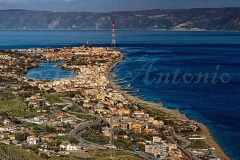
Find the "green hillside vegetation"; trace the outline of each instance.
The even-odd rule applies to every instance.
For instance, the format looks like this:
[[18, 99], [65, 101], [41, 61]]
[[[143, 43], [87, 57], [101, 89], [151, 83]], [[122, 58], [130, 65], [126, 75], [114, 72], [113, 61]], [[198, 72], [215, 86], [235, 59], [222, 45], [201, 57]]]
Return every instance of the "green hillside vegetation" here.
[[[115, 156], [114, 160], [142, 160], [142, 158], [135, 154], [130, 153], [125, 151], [115, 151]], [[109, 150], [95, 150], [92, 149], [88, 151], [89, 153], [93, 158], [88, 158], [91, 159], [96, 159], [96, 156], [98, 160], [110, 160], [110, 158], [106, 158], [110, 156], [110, 154]]]
[[11, 160], [9, 159], [16, 160], [33, 160], [37, 159], [39, 160], [43, 160], [42, 158], [35, 154], [31, 152], [29, 152], [25, 150], [20, 148], [13, 145], [5, 145], [0, 143], [0, 159], [3, 160]]
[[11, 117], [33, 117], [37, 115], [37, 113], [35, 112], [29, 112], [25, 111], [26, 107], [27, 107], [25, 103], [23, 101], [18, 95], [14, 95], [11, 91], [3, 91], [1, 92], [0, 93], [0, 101], [1, 99], [0, 108], [0, 115], [3, 114], [3, 115], [6, 114]]

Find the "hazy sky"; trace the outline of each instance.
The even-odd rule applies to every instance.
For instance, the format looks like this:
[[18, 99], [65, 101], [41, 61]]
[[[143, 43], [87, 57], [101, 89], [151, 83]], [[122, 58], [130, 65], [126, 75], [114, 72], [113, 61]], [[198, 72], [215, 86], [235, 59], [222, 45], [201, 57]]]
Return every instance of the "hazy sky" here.
[[0, 0], [0, 10], [9, 9], [20, 9], [37, 10], [60, 11], [79, 11], [102, 12], [134, 10], [160, 9], [177, 9], [182, 8], [180, 9], [191, 8], [204, 8], [209, 7], [207, 8], [226, 7], [240, 7], [240, 0]]

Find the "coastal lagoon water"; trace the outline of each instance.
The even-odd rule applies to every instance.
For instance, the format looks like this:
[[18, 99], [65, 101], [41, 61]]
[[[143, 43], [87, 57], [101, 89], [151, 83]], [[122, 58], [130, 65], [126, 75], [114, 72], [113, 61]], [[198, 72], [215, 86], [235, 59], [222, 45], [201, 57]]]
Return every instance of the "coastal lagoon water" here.
[[[117, 46], [125, 53], [124, 61], [118, 64], [114, 70], [118, 75], [116, 79], [124, 79], [129, 82], [121, 84], [123, 88], [130, 83], [134, 90], [140, 89], [138, 96], [150, 101], [161, 102], [170, 109], [178, 109], [190, 119], [194, 119], [208, 126], [217, 140], [231, 158], [236, 160], [240, 159], [239, 149], [240, 147], [240, 61], [240, 32], [189, 32], [167, 31], [116, 31], [116, 38]], [[107, 31], [0, 31], [0, 48], [5, 49], [14, 49], [44, 47], [53, 47], [72, 46], [87, 45], [86, 42], [94, 42], [96, 46], [100, 46], [109, 47], [111, 42], [111, 30]]]
[[41, 63], [42, 67], [36, 68], [31, 68], [25, 76], [27, 78], [42, 80], [53, 80], [65, 78], [71, 78], [75, 77], [75, 75], [72, 70], [68, 70], [57, 68], [57, 65], [60, 65], [64, 63], [54, 62], [43, 62]]

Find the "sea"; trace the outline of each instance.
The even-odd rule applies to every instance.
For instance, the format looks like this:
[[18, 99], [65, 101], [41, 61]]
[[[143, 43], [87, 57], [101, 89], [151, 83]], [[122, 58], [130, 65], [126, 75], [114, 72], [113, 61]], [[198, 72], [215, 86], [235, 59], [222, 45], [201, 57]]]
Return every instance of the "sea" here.
[[[119, 84], [124, 88], [131, 83], [131, 93], [145, 100], [163, 103], [167, 108], [179, 110], [189, 118], [199, 121], [209, 127], [213, 135], [229, 156], [235, 160], [240, 160], [240, 60], [240, 32], [208, 31], [134, 31], [116, 30], [116, 41], [117, 47], [124, 55], [124, 60], [113, 69], [117, 76], [114, 80], [124, 80]], [[88, 31], [66, 30], [42, 31], [43, 30], [19, 31], [2, 30], [0, 33], [0, 49], [20, 49], [50, 47], [54, 48], [68, 46], [94, 46], [111, 47], [111, 30], [92, 30]], [[41, 77], [49, 79], [56, 79], [59, 74], [63, 78], [67, 75], [75, 76], [70, 72], [62, 74], [59, 70], [54, 73], [54, 69], [58, 69], [55, 64], [50, 64], [44, 63], [42, 68], [32, 69], [25, 75], [30, 78], [37, 78], [35, 74], [42, 70]], [[45, 70], [51, 69], [51, 74]]]

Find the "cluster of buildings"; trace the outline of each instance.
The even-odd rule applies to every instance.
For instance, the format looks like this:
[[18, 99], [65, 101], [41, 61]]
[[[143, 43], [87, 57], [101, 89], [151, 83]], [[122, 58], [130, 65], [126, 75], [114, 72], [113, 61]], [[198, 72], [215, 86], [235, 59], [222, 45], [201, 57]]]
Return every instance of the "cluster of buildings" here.
[[22, 77], [28, 70], [29, 68], [36, 67], [40, 66], [40, 59], [35, 55], [28, 56], [28, 55], [23, 54], [15, 52], [13, 53], [7, 53], [9, 52], [4, 53], [0, 52], [0, 77], [14, 78], [15, 79]]
[[[143, 138], [136, 143], [136, 145], [145, 145], [145, 152], [161, 158], [163, 159], [176, 158], [184, 159], [185, 156], [179, 148], [178, 144], [169, 142], [165, 136], [172, 135], [168, 132], [172, 132], [168, 125], [166, 125], [164, 119], [159, 119], [139, 108], [137, 102], [128, 100], [129, 99], [118, 90], [111, 87], [108, 77], [108, 73], [115, 64], [122, 60], [122, 54], [115, 50], [111, 50], [107, 48], [92, 48], [82, 46], [84, 47], [69, 47], [53, 49], [48, 48], [44, 49], [28, 50], [21, 50], [21, 52], [46, 53], [40, 56], [43, 61], [61, 61], [65, 62], [61, 67], [61, 68], [73, 70], [76, 75], [74, 78], [70, 78], [55, 80], [42, 81], [20, 78], [34, 87], [38, 87], [42, 91], [53, 90], [57, 92], [76, 91], [79, 93], [74, 96], [73, 100], [75, 101], [88, 111], [89, 115], [98, 115], [107, 121], [109, 125], [101, 128], [102, 134], [115, 139], [121, 138], [126, 139], [132, 139], [125, 134], [121, 136], [116, 133], [121, 130], [128, 132], [130, 131], [143, 136], [153, 137], [151, 141], [147, 140]], [[42, 95], [34, 95], [26, 99], [29, 112], [33, 110], [40, 114], [39, 116], [31, 118], [23, 119], [23, 121], [40, 125], [59, 126], [62, 124], [69, 124], [73, 127], [82, 121], [76, 116], [61, 110], [56, 110], [57, 104], [50, 104]], [[51, 134], [36, 136], [31, 129], [28, 128], [28, 136], [25, 141], [29, 145], [37, 145], [39, 141], [46, 142], [53, 141], [56, 135]], [[187, 124], [179, 120], [175, 120], [174, 128], [175, 132], [196, 132], [198, 128], [197, 124], [187, 123]], [[18, 133], [19, 128], [14, 126], [10, 121], [9, 125], [0, 127], [0, 132], [8, 132], [11, 139], [14, 139], [12, 133]], [[68, 142], [62, 142], [57, 149], [62, 150], [66, 150], [70, 151], [79, 149], [77, 146]], [[188, 150], [195, 155], [199, 154], [212, 155], [213, 152], [208, 152], [204, 150]], [[198, 137], [205, 139], [198, 134], [189, 136], [188, 135], [188, 140]], [[42, 146], [39, 151], [43, 152], [48, 150], [48, 147]], [[4, 55], [0, 59], [11, 60], [8, 56]], [[24, 57], [28, 62], [28, 58]], [[167, 134], [164, 136], [165, 130]]]
[[[34, 83], [42, 90], [47, 90], [52, 87], [56, 92], [74, 91], [78, 91], [82, 94], [75, 95], [74, 100], [79, 103], [92, 115], [98, 114], [108, 122], [109, 126], [102, 127], [102, 132], [106, 137], [114, 136], [115, 139], [120, 138], [116, 134], [112, 136], [113, 127], [116, 133], [120, 130], [128, 131], [149, 136], [158, 136], [160, 131], [159, 128], [164, 128], [164, 121], [155, 119], [155, 117], [152, 117], [139, 108], [136, 102], [129, 101], [126, 97], [117, 90], [109, 87], [109, 82], [107, 77], [107, 73], [113, 64], [121, 60], [121, 54], [117, 51], [110, 51], [105, 48], [96, 48], [75, 47], [71, 48], [67, 48], [49, 52], [44, 55], [45, 59], [51, 61], [56, 61], [67, 60], [67, 62], [61, 67], [74, 70], [76, 74], [74, 78], [55, 80], [42, 83], [40, 81]], [[182, 157], [181, 151], [174, 144], [166, 143], [162, 141], [156, 142], [155, 140], [150, 144], [145, 146], [145, 151], [155, 156], [159, 155], [163, 158], [170, 155], [178, 157]], [[70, 61], [77, 55], [78, 59], [78, 64], [74, 64], [75, 62]], [[140, 144], [146, 144], [145, 139], [137, 143]], [[121, 137], [128, 139], [127, 135], [121, 135]]]
[[25, 102], [27, 103], [27, 110], [29, 111], [33, 111], [33, 110], [40, 114], [41, 115], [32, 118], [24, 119], [23, 120], [30, 123], [38, 124], [42, 124], [52, 126], [58, 126], [64, 123], [65, 124], [70, 124], [71, 126], [75, 126], [79, 124], [77, 123], [84, 121], [84, 119], [81, 119], [76, 116], [71, 114], [66, 111], [67, 109], [73, 107], [77, 107], [72, 105], [74, 104], [68, 103], [51, 103], [46, 100], [46, 98], [38, 94], [30, 97], [26, 98]]
[[178, 148], [176, 144], [169, 143], [168, 141], [164, 140], [163, 140], [159, 137], [154, 136], [152, 141], [149, 141], [145, 146], [145, 152], [154, 155], [156, 157], [162, 157], [160, 158], [165, 159], [171, 157], [185, 157], [182, 154], [182, 153]]
[[[37, 146], [37, 153], [39, 154], [43, 153], [49, 156], [63, 154], [63, 155], [68, 154], [72, 151], [80, 150], [81, 148], [80, 146], [74, 143], [70, 143], [67, 139], [61, 137], [67, 137], [69, 133], [75, 126], [86, 120], [81, 119], [74, 115], [72, 115], [66, 111], [62, 110], [63, 106], [68, 107], [77, 107], [69, 104], [71, 103], [51, 103], [47, 101], [45, 97], [44, 97], [39, 94], [37, 94], [27, 98], [25, 101], [27, 105], [26, 112], [37, 112], [39, 115], [32, 118], [20, 118], [22, 124], [17, 124], [13, 121], [7, 116], [0, 116], [0, 123], [3, 125], [0, 125], [0, 142], [6, 144], [14, 144], [18, 146], [22, 146], [24, 148], [32, 148], [32, 146]], [[36, 124], [42, 129], [35, 128]], [[51, 143], [58, 143], [54, 146], [52, 146]], [[61, 104], [61, 107], [57, 106]]]

